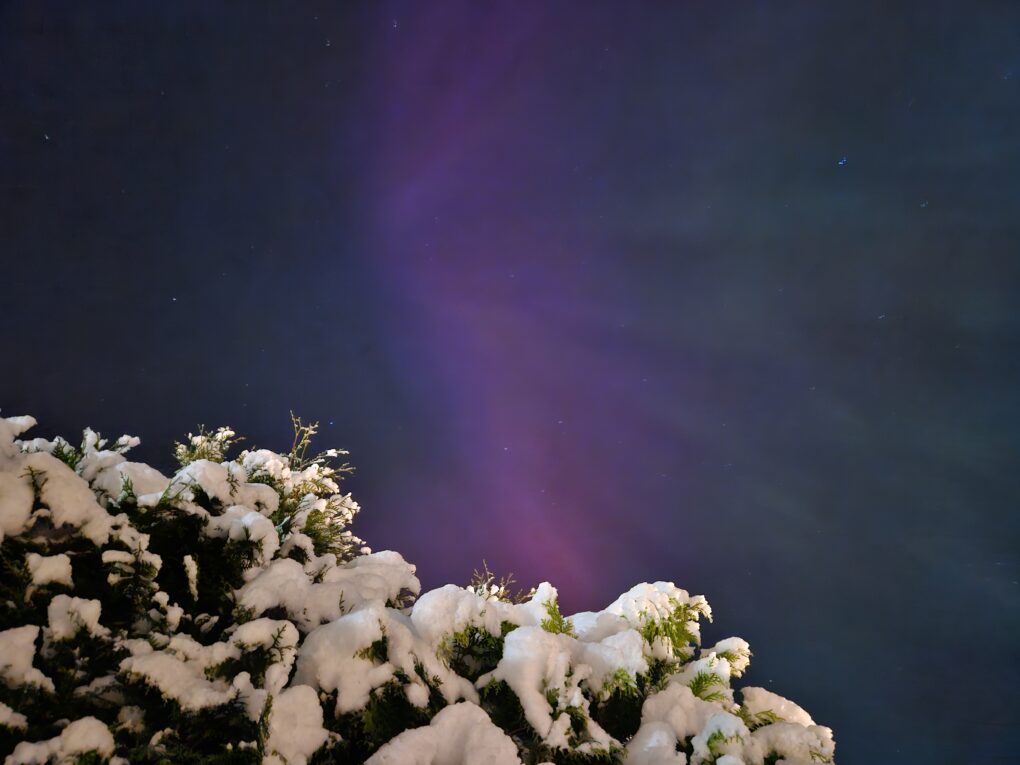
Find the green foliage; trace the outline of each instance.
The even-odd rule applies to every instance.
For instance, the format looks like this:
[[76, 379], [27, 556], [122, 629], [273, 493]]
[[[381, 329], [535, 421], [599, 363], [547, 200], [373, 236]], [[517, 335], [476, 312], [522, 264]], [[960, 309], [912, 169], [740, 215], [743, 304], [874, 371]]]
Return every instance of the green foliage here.
[[328, 553], [342, 554], [344, 550], [343, 532], [345, 526], [332, 522], [339, 510], [335, 503], [328, 500], [326, 508], [313, 510], [308, 514], [301, 532], [311, 539], [315, 553], [320, 556]]
[[234, 431], [226, 427], [220, 427], [212, 431], [206, 431], [205, 426], [200, 424], [198, 435], [188, 433], [188, 443], [176, 443], [174, 453], [175, 458], [182, 468], [198, 460], [208, 460], [219, 463], [224, 461], [227, 453], [231, 447], [243, 439], [237, 437]]
[[403, 685], [409, 679], [398, 672], [397, 678], [376, 689], [370, 696], [368, 704], [362, 709], [336, 717], [329, 713], [335, 706], [336, 693], [330, 694], [323, 705], [326, 712], [325, 727], [342, 736], [342, 741], [328, 750], [319, 753], [311, 762], [318, 763], [362, 763], [385, 743], [405, 729], [426, 725], [445, 703], [442, 697], [431, 687], [429, 703], [423, 708], [416, 707], [408, 701]]
[[486, 630], [472, 625], [448, 637], [439, 650], [439, 656], [458, 674], [474, 682], [482, 675], [495, 669], [502, 655], [505, 637], [518, 626], [509, 622], [502, 622], [499, 635], [493, 635]]
[[742, 738], [737, 734], [728, 737], [722, 730], [717, 730], [710, 734], [706, 742], [706, 745], [710, 753], [715, 757], [721, 756], [720, 748], [728, 742], [734, 741], [738, 741]]
[[[446, 703], [439, 691], [440, 679], [429, 676], [420, 662], [415, 662], [415, 672], [429, 691], [428, 703], [423, 707], [417, 707], [408, 700], [405, 687], [411, 680], [403, 671], [397, 670], [393, 679], [373, 691], [366, 706], [361, 709], [338, 716], [331, 715], [330, 711], [336, 708], [336, 692], [330, 694], [323, 705], [325, 712], [325, 727], [343, 737], [341, 744], [329, 748], [329, 756], [317, 756], [312, 762], [331, 763], [361, 763], [387, 741], [406, 729], [426, 725]], [[382, 637], [355, 654], [380, 666], [389, 660], [389, 641], [384, 632]]]
[[696, 620], [702, 615], [708, 614], [696, 604], [674, 602], [674, 607], [667, 617], [656, 619], [649, 615], [645, 619], [641, 629], [642, 635], [647, 642], [653, 643], [658, 639], [665, 641], [675, 656], [682, 661], [688, 661], [694, 653], [690, 646], [699, 642], [695, 633], [691, 630], [689, 623]]
[[725, 683], [722, 678], [714, 673], [701, 671], [697, 673], [690, 681], [688, 685], [694, 695], [705, 701], [722, 701], [726, 699], [726, 695], [721, 690], [712, 690], [718, 687], [725, 687]]
[[355, 655], [360, 658], [370, 660], [377, 664], [382, 664], [388, 660], [388, 640], [384, 633], [380, 639], [375, 641], [365, 648], [357, 652]]
[[84, 439], [81, 449], [77, 449], [64, 439], [58, 436], [55, 440], [54, 447], [51, 453], [55, 457], [66, 464], [71, 470], [76, 470], [77, 466], [85, 454]]
[[[521, 758], [526, 765], [537, 765], [544, 762], [552, 762], [558, 765], [618, 765], [622, 760], [622, 750], [615, 748], [590, 752], [578, 752], [572, 749], [553, 748], [545, 744], [527, 721], [523, 708], [517, 696], [504, 681], [493, 680], [481, 690], [481, 704], [494, 724], [501, 728], [517, 745]], [[576, 746], [588, 740], [587, 716], [582, 708], [567, 705], [561, 712], [570, 716], [570, 746]], [[546, 698], [555, 713], [559, 707], [558, 695], [555, 689], [547, 689]]]
[[493, 723], [504, 730], [517, 746], [526, 765], [534, 765], [546, 760], [545, 756], [547, 749], [526, 719], [523, 707], [516, 695], [505, 682], [493, 680], [483, 688], [480, 695], [482, 706], [488, 714]]
[[[204, 613], [220, 619], [213, 631], [203, 633], [208, 639], [219, 635], [236, 616], [233, 592], [244, 584], [243, 571], [257, 558], [259, 546], [249, 540], [233, 540], [206, 537], [204, 531], [207, 521], [200, 516], [179, 509], [168, 499], [151, 508], [140, 508], [131, 500], [118, 504], [115, 510], [126, 513], [136, 529], [150, 536], [149, 550], [163, 560], [158, 576], [158, 587], [169, 594], [171, 602], [194, 605], [195, 613]], [[198, 562], [197, 601], [192, 597], [184, 564], [184, 556], [189, 554]], [[186, 623], [181, 630], [196, 634]]]
[[604, 683], [602, 695], [609, 695], [613, 693], [620, 693], [621, 695], [634, 697], [640, 695], [637, 683], [636, 678], [622, 668], [618, 668], [608, 680]]
[[490, 570], [484, 559], [482, 571], [473, 570], [472, 578], [466, 589], [488, 600], [496, 600], [507, 603], [521, 603], [531, 598], [535, 591], [533, 587], [529, 590], [512, 589], [516, 582], [512, 574], [499, 577]]
[[651, 695], [663, 689], [669, 681], [670, 677], [678, 671], [680, 665], [676, 662], [659, 659], [649, 659], [648, 664], [648, 672], [637, 674], [636, 683], [640, 694], [644, 697]]
[[568, 740], [571, 746], [575, 747], [589, 740], [587, 720], [587, 715], [580, 707], [574, 706], [566, 706], [564, 712], [569, 716], [571, 733]]
[[398, 679], [388, 682], [370, 696], [369, 704], [358, 713], [361, 718], [361, 726], [366, 738], [376, 748], [406, 729], [426, 724], [436, 712], [416, 707], [408, 701], [402, 682]]
[[772, 710], [764, 710], [757, 713], [753, 713], [741, 706], [735, 712], [743, 721], [748, 728], [752, 732], [758, 728], [784, 720]]
[[602, 693], [591, 704], [591, 716], [598, 724], [617, 740], [627, 741], [640, 727], [641, 710], [646, 694], [639, 688], [638, 679], [632, 676], [620, 667], [604, 685]]
[[743, 674], [734, 667], [743, 659], [749, 659], [752, 654], [749, 650], [741, 655], [734, 651], [723, 651], [717, 652], [717, 656], [726, 660], [730, 663], [731, 667], [732, 676], [739, 677]]
[[[37, 608], [26, 609], [26, 592], [32, 580], [24, 557], [30, 549], [28, 544], [16, 539], [6, 539], [0, 546], [0, 631], [22, 625], [32, 616], [41, 617], [45, 612], [44, 603]], [[26, 610], [35, 611], [26, 615]]]
[[[184, 713], [176, 703], [161, 696], [159, 692], [139, 683], [128, 682], [126, 686], [132, 701], [146, 710], [146, 726], [153, 730], [169, 730], [155, 746], [150, 746], [148, 740], [142, 741], [130, 751], [128, 758], [132, 765], [164, 765], [214, 763], [218, 765], [258, 765], [262, 760], [258, 747], [260, 736], [260, 723], [248, 719], [243, 703], [239, 700], [193, 713]], [[240, 746], [244, 742], [253, 742], [253, 747]]]
[[253, 683], [258, 687], [263, 684], [267, 670], [275, 663], [283, 662], [284, 657], [284, 651], [282, 647], [283, 626], [274, 633], [272, 645], [266, 646], [248, 646], [240, 643], [241, 655], [237, 658], [229, 658], [219, 664], [209, 667], [206, 671], [206, 675], [211, 679], [219, 677], [228, 681], [241, 672], [248, 672]]
[[74, 765], [101, 765], [106, 762], [106, 759], [96, 751], [91, 751], [79, 754], [75, 758]]
[[97, 554], [95, 562], [96, 570], [106, 575], [111, 591], [103, 607], [104, 624], [112, 628], [141, 631], [161, 627], [161, 618], [154, 614], [153, 595], [160, 589], [156, 581], [158, 570], [149, 556], [140, 550], [129, 551], [124, 550], [131, 558], [131, 562], [113, 562], [104, 564]]
[[47, 480], [45, 471], [38, 470], [32, 467], [27, 467], [25, 475], [30, 481], [34, 495], [34, 500], [33, 509], [38, 509], [41, 505], [41, 492]]
[[[258, 752], [260, 759], [264, 757], [266, 745], [270, 735], [270, 722], [272, 714], [273, 704], [273, 697], [270, 695], [267, 699], [265, 706], [259, 719], [257, 725], [257, 734]], [[274, 646], [276, 642], [274, 639]], [[277, 638], [279, 637], [279, 632]]]
[[[353, 472], [353, 467], [336, 459], [346, 455], [347, 451], [331, 449], [318, 453], [310, 453], [312, 440], [318, 431], [319, 423], [305, 423], [291, 412], [294, 433], [291, 450], [286, 456], [290, 477], [285, 481], [261, 468], [249, 473], [248, 482], [265, 484], [275, 489], [280, 498], [278, 507], [270, 517], [282, 535], [298, 529], [311, 540], [315, 554], [320, 556], [331, 552], [341, 560], [353, 557], [362, 541], [353, 537], [347, 528], [360, 507], [348, 495], [339, 494], [339, 482], [342, 476]], [[298, 518], [303, 516], [299, 527], [295, 527]]]
[[576, 636], [573, 626], [562, 614], [555, 599], [551, 599], [543, 604], [544, 609], [547, 613], [547, 617], [541, 621], [540, 626], [545, 630], [552, 633], [563, 634], [571, 636]]
[[126, 452], [136, 441], [127, 436], [122, 436], [111, 444], [90, 428], [86, 428], [82, 433], [81, 444], [77, 448], [63, 438], [59, 436], [54, 439], [50, 453], [65, 464], [77, 473], [80, 463], [90, 453], [104, 449], [118, 453]]
[[[780, 753], [773, 751], [769, 751], [764, 756], [763, 761], [763, 765], [775, 765], [784, 758]], [[810, 750], [809, 755], [812, 762], [823, 763], [833, 763], [832, 758], [816, 750]]]

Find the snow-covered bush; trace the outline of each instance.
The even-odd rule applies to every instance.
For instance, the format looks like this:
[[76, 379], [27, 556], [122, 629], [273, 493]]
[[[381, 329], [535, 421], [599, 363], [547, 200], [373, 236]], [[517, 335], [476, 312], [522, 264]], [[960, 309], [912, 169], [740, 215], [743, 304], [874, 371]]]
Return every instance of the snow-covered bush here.
[[548, 582], [517, 599], [486, 571], [469, 587], [449, 585], [421, 595], [415, 568], [394, 552], [373, 553], [348, 529], [359, 507], [340, 487], [342, 451], [308, 455], [313, 428], [295, 421], [295, 441], [289, 454], [247, 449], [228, 461], [233, 431], [200, 432], [175, 449], [180, 468], [171, 478], [124, 455], [139, 440], [125, 436], [110, 444], [88, 429], [79, 447], [62, 440], [18, 439], [35, 422], [31, 417], [0, 418], [0, 754], [8, 765], [27, 763], [417, 763], [422, 765], [572, 763], [763, 765], [832, 762], [833, 735], [794, 703], [760, 688], [731, 688], [748, 667], [750, 648], [738, 637], [701, 648], [700, 620], [712, 618], [708, 602], [669, 583], [639, 584], [602, 610], [563, 616]]

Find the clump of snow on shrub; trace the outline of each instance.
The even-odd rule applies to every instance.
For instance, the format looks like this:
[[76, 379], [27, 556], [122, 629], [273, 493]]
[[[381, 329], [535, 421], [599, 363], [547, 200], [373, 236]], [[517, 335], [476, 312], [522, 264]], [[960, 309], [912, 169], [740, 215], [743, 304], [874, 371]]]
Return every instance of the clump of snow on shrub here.
[[496, 765], [520, 765], [517, 749], [513, 741], [500, 728], [493, 724], [486, 713], [478, 706], [468, 703], [458, 703], [441, 710], [428, 725], [405, 731], [384, 745], [367, 761], [367, 765], [471, 765], [484, 762]]
[[55, 762], [218, 762], [284, 765], [337, 762], [447, 765], [593, 762], [638, 765], [800, 765], [833, 761], [833, 734], [794, 703], [761, 688], [734, 689], [731, 682], [748, 671], [751, 653], [747, 642], [732, 636], [701, 647], [702, 619], [712, 619], [708, 603], [668, 582], [640, 583], [600, 611], [563, 615], [549, 582], [519, 597], [487, 570], [468, 586], [448, 585], [423, 594], [414, 567], [394, 551], [372, 552], [349, 528], [360, 508], [340, 486], [348, 468], [337, 449], [315, 454], [308, 448], [317, 428], [294, 418], [295, 438], [289, 453], [252, 449], [227, 457], [239, 439], [228, 427], [191, 435], [174, 450], [179, 467], [171, 476], [124, 456], [139, 440], [125, 435], [111, 444], [89, 429], [79, 442], [19, 438], [36, 423], [31, 417], [0, 418], [0, 753], [6, 764]]
[[107, 759], [113, 754], [115, 746], [114, 739], [109, 729], [100, 721], [93, 717], [85, 717], [67, 724], [58, 736], [46, 741], [19, 743], [12, 754], [6, 758], [5, 765], [34, 765], [38, 763], [75, 761], [76, 756], [91, 753]]

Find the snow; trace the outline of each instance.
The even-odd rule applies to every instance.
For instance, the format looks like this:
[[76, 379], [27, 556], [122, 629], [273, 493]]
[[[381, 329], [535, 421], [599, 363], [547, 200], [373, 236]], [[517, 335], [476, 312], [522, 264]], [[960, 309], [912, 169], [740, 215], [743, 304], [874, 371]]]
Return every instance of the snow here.
[[106, 580], [111, 585], [115, 585], [123, 579], [133, 574], [143, 565], [150, 566], [155, 572], [159, 572], [162, 566], [162, 560], [160, 556], [148, 551], [149, 536], [138, 532], [128, 525], [120, 525], [122, 521], [126, 524], [126, 516], [120, 515], [116, 517], [117, 524], [113, 528], [112, 539], [131, 548], [131, 552], [118, 549], [107, 549], [102, 552], [101, 561], [111, 568]]
[[411, 612], [411, 620], [423, 638], [437, 646], [446, 638], [471, 626], [484, 630], [495, 636], [501, 635], [501, 625], [505, 622], [520, 626], [535, 626], [548, 617], [545, 607], [547, 603], [556, 601], [557, 592], [548, 582], [542, 582], [527, 603], [515, 604], [484, 597], [469, 589], [450, 584], [423, 594], [415, 603]]
[[668, 726], [677, 740], [683, 740], [702, 731], [709, 720], [720, 708], [716, 705], [696, 697], [686, 685], [681, 683], [669, 683], [666, 688], [650, 696], [644, 701], [641, 720], [643, 725], [658, 723]]
[[189, 591], [193, 599], [198, 600], [198, 565], [194, 558], [190, 555], [183, 556], [183, 564], [188, 582]]
[[282, 483], [289, 480], [291, 475], [291, 470], [285, 457], [267, 449], [245, 450], [239, 458], [242, 466], [250, 477], [262, 475]]
[[73, 586], [72, 581], [72, 575], [71, 560], [67, 554], [59, 554], [51, 556], [45, 556], [29, 552], [26, 556], [26, 562], [32, 578], [33, 585], [37, 587], [55, 583], [65, 585], [69, 587]]
[[802, 726], [813, 726], [815, 723], [809, 714], [797, 704], [764, 688], [756, 687], [746, 687], [741, 690], [743, 706], [747, 711], [754, 715], [767, 711], [775, 713], [781, 720], [796, 723]]
[[227, 508], [221, 515], [212, 517], [205, 529], [206, 536], [217, 538], [227, 538], [233, 541], [249, 540], [260, 546], [256, 560], [260, 566], [273, 557], [280, 545], [276, 529], [272, 521], [260, 513], [239, 505], [234, 505]]
[[329, 500], [308, 495], [301, 501], [298, 511], [294, 517], [294, 529], [304, 529], [309, 515], [315, 511], [326, 512], [330, 507], [343, 524], [349, 524], [360, 509], [359, 505], [348, 495], [338, 495], [333, 495]]
[[37, 423], [36, 419], [29, 415], [22, 415], [5, 418], [4, 425], [0, 425], [0, 441], [4, 441], [3, 434], [8, 434], [10, 440], [19, 435], [34, 427]]
[[[688, 592], [675, 586], [672, 582], [659, 581], [654, 583], [642, 583], [633, 587], [600, 612], [583, 612], [573, 615], [569, 619], [580, 639], [587, 641], [599, 641], [610, 635], [629, 629], [640, 629], [649, 622], [667, 619], [680, 607], [686, 606], [694, 617], [699, 614], [711, 620], [711, 608], [702, 596], [690, 596]], [[663, 637], [656, 637], [647, 652], [650, 657], [665, 660], [671, 660], [678, 651], [689, 651], [689, 646], [673, 646]], [[700, 640], [700, 630], [697, 618], [691, 618], [685, 625], [696, 641]]]
[[73, 638], [82, 628], [95, 637], [106, 637], [110, 632], [99, 623], [101, 611], [101, 601], [93, 599], [86, 599], [60, 594], [52, 599], [48, 607], [48, 620], [51, 639], [58, 641]]
[[0, 677], [6, 684], [18, 687], [25, 685], [34, 685], [51, 692], [55, 689], [52, 681], [33, 665], [36, 649], [35, 644], [41, 628], [34, 625], [26, 625], [0, 632]]
[[383, 746], [366, 761], [366, 765], [482, 765], [521, 765], [515, 744], [502, 730], [493, 724], [486, 713], [473, 703], [463, 702], [444, 708], [434, 717], [429, 725], [405, 731]]
[[746, 671], [750, 663], [751, 652], [749, 644], [740, 637], [731, 637], [719, 641], [713, 647], [701, 649], [702, 655], [714, 654], [727, 659], [732, 676], [739, 677]]
[[403, 686], [406, 697], [411, 704], [419, 708], [423, 708], [427, 706], [429, 701], [430, 695], [429, 690], [424, 684], [408, 683]]
[[28, 416], [0, 418], [0, 543], [6, 536], [14, 536], [22, 532], [31, 514], [34, 498], [34, 493], [30, 481], [26, 480], [22, 466], [22, 459], [18, 443], [14, 439], [18, 435], [36, 424], [35, 419]]
[[[128, 657], [121, 662], [120, 670], [138, 680], [156, 688], [166, 697], [173, 700], [185, 711], [195, 711], [229, 702], [235, 695], [234, 690], [224, 681], [211, 681], [205, 678], [205, 669], [219, 662], [214, 660], [202, 661], [200, 656], [193, 655], [190, 662], [186, 651], [178, 652], [168, 649]], [[221, 661], [229, 657], [236, 658], [240, 652], [224, 651], [213, 656]], [[214, 648], [225, 645], [219, 642]]]
[[724, 695], [727, 706], [732, 704], [732, 691], [729, 686], [731, 675], [731, 671], [729, 663], [725, 658], [720, 658], [713, 653], [709, 653], [696, 660], [689, 662], [669, 679], [670, 684], [690, 685], [698, 675], [714, 675], [719, 681], [711, 687], [711, 692]]
[[6, 728], [9, 730], [23, 730], [27, 728], [27, 718], [2, 702], [0, 702], [0, 728]]
[[124, 706], [119, 710], [117, 720], [119, 729], [134, 733], [144, 730], [144, 710], [137, 706]]
[[[469, 681], [458, 676], [438, 660], [435, 649], [417, 634], [410, 619], [400, 612], [376, 603], [339, 618], [314, 630], [306, 637], [299, 650], [294, 683], [312, 685], [328, 692], [337, 691], [336, 714], [343, 714], [365, 706], [371, 692], [393, 680], [397, 670], [402, 670], [412, 683], [427, 691], [415, 665], [422, 664], [427, 676], [440, 679], [439, 690], [449, 704], [462, 698], [477, 701], [477, 695]], [[366, 654], [374, 644], [386, 637], [387, 660], [379, 663]], [[420, 692], [412, 691], [409, 700], [421, 699]]]
[[405, 590], [416, 594], [420, 589], [420, 583], [414, 575], [414, 566], [409, 564], [396, 552], [384, 551], [360, 557], [343, 567], [327, 566], [320, 582], [312, 582], [305, 566], [293, 559], [277, 559], [241, 588], [238, 594], [239, 604], [259, 615], [271, 608], [282, 606], [303, 631], [312, 629], [320, 624], [338, 619], [346, 612], [356, 610], [367, 605], [394, 600]]
[[138, 497], [150, 494], [162, 494], [170, 484], [170, 479], [155, 469], [143, 463], [129, 462], [122, 457], [120, 461], [112, 464], [100, 471], [92, 482], [93, 489], [101, 492], [115, 499], [120, 499], [126, 486], [130, 485], [131, 491]]
[[[49, 516], [57, 529], [65, 524], [80, 529], [82, 535], [98, 546], [107, 543], [113, 520], [98, 503], [88, 484], [60, 460], [45, 452], [19, 454], [4, 460], [0, 472], [5, 476], [0, 487], [5, 498], [0, 507], [4, 532], [8, 535], [19, 533], [25, 525], [25, 496], [32, 496], [32, 472], [37, 476], [39, 500], [48, 511], [37, 511], [38, 516]], [[6, 498], [8, 492], [12, 493], [12, 497]]]
[[161, 611], [164, 616], [166, 621], [166, 625], [171, 632], [176, 631], [180, 622], [184, 615], [184, 610], [178, 605], [170, 602], [168, 593], [159, 590], [153, 597], [153, 601], [161, 608], [157, 609], [151, 609], [149, 613], [154, 622], [158, 623]]
[[[546, 581], [528, 601], [512, 604], [500, 588], [447, 586], [422, 594], [415, 567], [393, 551], [357, 555], [317, 554], [311, 536], [302, 531], [311, 512], [327, 511], [341, 527], [347, 552], [353, 554], [362, 543], [345, 528], [360, 507], [338, 489], [337, 473], [319, 461], [292, 468], [289, 457], [264, 450], [246, 451], [235, 461], [193, 460], [170, 479], [143, 463], [128, 462], [123, 453], [139, 440], [126, 436], [110, 444], [86, 429], [80, 449], [60, 439], [15, 440], [36, 422], [30, 417], [0, 419], [0, 540], [19, 536], [16, 546], [31, 579], [27, 595], [46, 599], [46, 626], [27, 624], [0, 632], [0, 684], [33, 688], [44, 705], [55, 684], [34, 665], [38, 650], [49, 661], [56, 641], [72, 641], [86, 633], [128, 652], [117, 672], [105, 668], [90, 674], [86, 665], [71, 692], [83, 705], [95, 700], [120, 708], [114, 729], [151, 739], [151, 747], [167, 749], [160, 741], [173, 731], [155, 731], [131, 682], [148, 685], [187, 714], [237, 701], [240, 713], [257, 722], [268, 718], [263, 762], [268, 765], [304, 765], [337, 735], [326, 729], [326, 717], [360, 712], [382, 689], [401, 691], [413, 707], [434, 710], [431, 701], [442, 707], [427, 725], [402, 732], [367, 760], [374, 765], [520, 765], [516, 743], [491, 721], [478, 690], [501, 681], [518, 697], [526, 719], [547, 750], [572, 757], [599, 756], [619, 748], [627, 765], [758, 765], [770, 757], [786, 765], [832, 760], [834, 745], [831, 732], [795, 703], [762, 688], [744, 688], [737, 707], [730, 682], [747, 672], [751, 647], [742, 638], [730, 637], [695, 651], [700, 641], [699, 616], [712, 617], [708, 603], [669, 582], [640, 583], [601, 610], [566, 616], [570, 635], [543, 629], [558, 592]], [[221, 593], [227, 606], [189, 615], [174, 599], [187, 605], [198, 599], [200, 563], [215, 577], [215, 562], [203, 557], [211, 544], [167, 553], [168, 572], [161, 572], [164, 560], [149, 551], [149, 536], [132, 525], [135, 509], [143, 513], [157, 506], [202, 518], [204, 540], [253, 541], [259, 550], [233, 592]], [[666, 662], [668, 679], [642, 702], [640, 728], [629, 741], [617, 742], [590, 717], [590, 708], [620, 686], [635, 688], [654, 660]], [[104, 758], [116, 751], [112, 735], [102, 723], [88, 716], [70, 723], [50, 741], [22, 742], [4, 765], [68, 760], [94, 749]], [[107, 589], [147, 564], [157, 576], [135, 624], [114, 634], [101, 622]], [[472, 683], [449, 666], [455, 638], [469, 628], [490, 634], [503, 646], [494, 668]], [[656, 621], [685, 618], [692, 644], [674, 647], [666, 638], [645, 636]], [[28, 730], [29, 720], [16, 709], [0, 703], [0, 727], [13, 731]], [[80, 539], [98, 547], [107, 578], [86, 570]], [[710, 674], [717, 680], [698, 699], [690, 686], [700, 674]], [[278, 526], [270, 518], [285, 494], [290, 517]], [[78, 595], [38, 590], [52, 584], [74, 589]], [[72, 454], [75, 470], [52, 454]], [[254, 740], [229, 745], [244, 750], [260, 745]], [[693, 751], [689, 758], [676, 747], [688, 740]], [[582, 719], [585, 732], [574, 732], [571, 721]], [[266, 668], [253, 676], [239, 666]]]
[[603, 611], [624, 617], [632, 626], [639, 626], [648, 616], [658, 620], [670, 616], [678, 605], [690, 604], [704, 610], [707, 617], [712, 614], [705, 600], [700, 596], [691, 597], [686, 590], [678, 588], [671, 582], [659, 581], [651, 584], [642, 582], [621, 595]]
[[305, 639], [299, 651], [294, 683], [312, 685], [328, 692], [337, 691], [336, 714], [342, 714], [365, 705], [372, 690], [383, 685], [393, 677], [394, 668], [389, 662], [377, 665], [369, 658], [358, 655], [383, 638], [383, 622], [377, 609], [365, 609], [337, 619], [312, 631]]
[[77, 755], [82, 755], [93, 751], [104, 757], [109, 757], [113, 754], [115, 743], [112, 735], [105, 725], [94, 717], [84, 717], [69, 724], [61, 731], [60, 735], [49, 740], [36, 743], [24, 742], [19, 743], [12, 754], [5, 761], [5, 765], [39, 765], [53, 761], [61, 763], [74, 761]]
[[[743, 743], [749, 737], [749, 732], [741, 719], [735, 715], [725, 712], [718, 712], [709, 718], [703, 730], [691, 739], [692, 750], [691, 765], [701, 765], [701, 763], [714, 763], [716, 758], [720, 753], [737, 757], [743, 750]], [[721, 737], [717, 743], [710, 745], [715, 736]]]
[[181, 485], [200, 488], [209, 498], [217, 501], [224, 506], [235, 505], [233, 487], [230, 480], [231, 475], [227, 465], [210, 461], [206, 459], [200, 459], [189, 463], [178, 471], [171, 480], [171, 485]]
[[451, 584], [426, 593], [417, 600], [411, 611], [411, 619], [417, 631], [429, 642], [438, 645], [444, 638], [472, 626], [482, 629], [493, 635], [500, 635], [502, 622], [520, 623], [519, 610], [509, 603], [487, 600], [468, 590]]
[[31, 485], [16, 468], [21, 463], [5, 459], [0, 453], [0, 542], [6, 537], [18, 535], [25, 528], [32, 511], [34, 496]]
[[310, 582], [301, 563], [292, 559], [277, 559], [239, 590], [238, 602], [241, 607], [251, 610], [257, 616], [272, 608], [283, 607], [290, 618], [297, 622], [303, 630], [311, 629], [323, 622], [339, 618], [343, 612], [342, 591], [338, 585], [326, 585]]
[[274, 698], [269, 725], [269, 736], [266, 747], [271, 756], [278, 755], [279, 762], [289, 765], [306, 765], [308, 760], [327, 740], [330, 734], [323, 727], [323, 712], [315, 689], [306, 685], [295, 685]]
[[265, 688], [271, 693], [278, 693], [286, 684], [295, 659], [295, 653], [299, 640], [298, 630], [290, 621], [261, 618], [243, 624], [234, 631], [231, 640], [241, 651], [246, 652], [254, 648], [270, 649], [274, 660], [266, 671]]
[[781, 758], [780, 762], [786, 765], [807, 765], [831, 759], [834, 753], [834, 744], [831, 730], [823, 726], [814, 726], [806, 727], [792, 722], [778, 722], [756, 729], [751, 735], [752, 743], [761, 755], [777, 753]]
[[243, 506], [267, 516], [276, 510], [279, 504], [279, 496], [273, 488], [261, 483], [249, 483], [249, 473], [243, 466], [233, 462], [218, 463], [204, 458], [189, 463], [178, 471], [171, 480], [169, 485], [172, 492], [177, 486], [186, 489], [181, 495], [182, 499], [189, 500], [194, 498], [192, 489], [198, 488], [207, 496], [224, 507], [235, 505]]
[[[339, 485], [330, 476], [332, 472], [317, 463], [309, 464], [301, 470], [293, 470], [288, 464], [285, 456], [263, 449], [243, 451], [238, 460], [249, 479], [257, 477], [270, 479], [279, 486], [284, 495], [289, 495], [312, 482], [319, 482], [322, 486], [335, 493], [339, 493]], [[357, 504], [350, 500], [351, 509], [356, 513], [358, 509]], [[338, 456], [342, 453], [332, 449], [332, 456]], [[348, 494], [345, 498], [350, 499]]]
[[607, 684], [619, 670], [623, 670], [633, 681], [637, 674], [648, 672], [648, 664], [644, 654], [644, 640], [636, 630], [629, 629], [609, 636], [596, 643], [579, 643], [575, 661], [590, 668], [584, 682], [597, 696], [602, 695]]
[[500, 623], [507, 609], [506, 605], [497, 601], [492, 603], [465, 589], [452, 584], [424, 593], [414, 604], [411, 613], [411, 620], [419, 634], [430, 643], [438, 645], [443, 637], [458, 632], [471, 625], [483, 628], [491, 634], [500, 635]]
[[[481, 688], [493, 680], [506, 682], [519, 699], [528, 722], [548, 745], [554, 747], [566, 747], [570, 718], [566, 712], [567, 706], [587, 711], [588, 703], [582, 693], [579, 683], [591, 674], [591, 666], [575, 663], [575, 657], [579, 652], [580, 642], [569, 635], [550, 633], [540, 627], [523, 626], [509, 633], [504, 642], [503, 655], [495, 669], [479, 678], [476, 685]], [[588, 720], [588, 733], [592, 739], [592, 746], [583, 745], [578, 750], [587, 751], [597, 747], [608, 748], [617, 742], [592, 720]], [[555, 694], [557, 704], [554, 710], [546, 694]]]
[[405, 590], [417, 596], [422, 586], [415, 575], [416, 568], [395, 551], [381, 551], [357, 557], [343, 567], [336, 567], [325, 573], [323, 582], [345, 584], [344, 594], [350, 608], [356, 608], [373, 601], [385, 601], [395, 599]]
[[579, 639], [591, 642], [598, 642], [605, 638], [626, 630], [632, 629], [632, 625], [623, 617], [617, 614], [603, 611], [601, 612], [582, 612], [569, 616], [568, 619]]
[[105, 441], [100, 442], [99, 435], [89, 429], [85, 429], [86, 445], [84, 455], [75, 468], [75, 472], [91, 484], [100, 473], [118, 464], [126, 461], [124, 456], [118, 450], [106, 450], [101, 448], [105, 443]]
[[686, 755], [676, 751], [677, 738], [671, 727], [665, 723], [654, 721], [643, 724], [628, 745], [625, 761], [625, 765], [687, 765]]
[[[294, 661], [299, 635], [293, 624], [285, 620], [257, 619], [239, 626], [228, 640], [205, 646], [187, 635], [174, 635], [164, 649], [154, 651], [146, 641], [134, 641], [125, 645], [134, 654], [121, 662], [121, 671], [157, 689], [166, 697], [173, 700], [185, 711], [195, 711], [225, 703], [240, 695], [244, 696], [253, 719], [258, 719], [268, 695], [279, 693], [286, 684]], [[270, 650], [272, 661], [266, 671], [264, 688], [254, 688], [247, 673], [241, 672], [229, 683], [222, 679], [210, 679], [208, 671], [229, 659], [239, 659], [243, 653], [260, 648]]]

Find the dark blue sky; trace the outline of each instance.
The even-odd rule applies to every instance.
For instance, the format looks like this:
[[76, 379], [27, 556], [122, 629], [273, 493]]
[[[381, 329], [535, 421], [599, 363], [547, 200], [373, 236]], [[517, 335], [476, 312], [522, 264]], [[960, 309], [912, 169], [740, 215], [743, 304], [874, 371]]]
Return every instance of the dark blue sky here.
[[795, 699], [835, 730], [841, 763], [1008, 763], [1018, 756], [1020, 544], [1020, 6], [1015, 3], [513, 3], [108, 3], [6, 2], [0, 8], [0, 247], [4, 313], [0, 404], [6, 414], [35, 413], [42, 433], [71, 435], [85, 426], [143, 436], [139, 457], [168, 469], [171, 443], [197, 424], [229, 423], [259, 446], [287, 447], [290, 410], [323, 423], [322, 445], [348, 447], [359, 470], [350, 485], [365, 509], [356, 530], [378, 549], [394, 548], [416, 563], [427, 587], [466, 579], [483, 558], [527, 585], [553, 580], [568, 610], [601, 607], [636, 581], [666, 579], [707, 596], [718, 614], [709, 639], [738, 633], [756, 650], [749, 680]]

